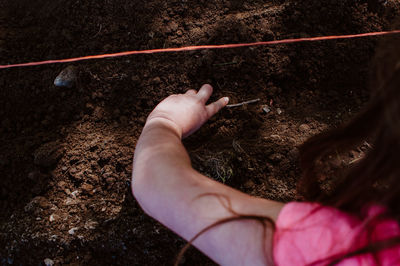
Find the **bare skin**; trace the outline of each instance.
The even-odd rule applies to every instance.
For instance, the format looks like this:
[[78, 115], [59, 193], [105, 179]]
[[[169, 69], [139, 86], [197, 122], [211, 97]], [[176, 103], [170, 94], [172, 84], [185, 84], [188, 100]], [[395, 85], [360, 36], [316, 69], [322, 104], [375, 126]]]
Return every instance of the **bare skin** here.
[[[182, 137], [186, 137], [193, 133], [228, 103], [228, 98], [224, 97], [213, 103], [205, 105], [212, 93], [212, 87], [204, 84], [199, 91], [190, 90], [184, 94], [170, 96], [161, 102], [149, 116], [137, 144], [134, 159], [132, 183], [132, 192], [145, 212], [187, 240], [189, 240], [204, 228], [222, 219], [234, 216], [227, 206], [237, 213], [244, 215], [257, 215], [270, 217], [275, 222], [284, 204], [269, 200], [253, 197], [215, 181], [199, 173], [192, 168], [189, 156], [181, 141]], [[223, 265], [266, 265], [266, 258], [271, 258], [273, 232], [269, 227], [265, 235], [261, 224], [253, 220], [239, 220], [218, 225], [207, 231], [194, 241], [193, 245], [217, 263]], [[214, 194], [223, 196], [219, 197], [204, 194]]]

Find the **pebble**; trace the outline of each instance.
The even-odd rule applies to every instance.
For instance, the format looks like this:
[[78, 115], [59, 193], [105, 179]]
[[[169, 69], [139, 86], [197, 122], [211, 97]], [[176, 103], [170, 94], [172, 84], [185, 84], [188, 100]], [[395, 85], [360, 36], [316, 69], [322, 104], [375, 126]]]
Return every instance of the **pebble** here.
[[310, 127], [306, 124], [301, 124], [299, 127], [300, 132], [306, 133], [310, 131]]
[[60, 72], [60, 74], [56, 77], [54, 81], [54, 85], [58, 87], [64, 87], [71, 88], [75, 86], [77, 81], [77, 68], [74, 66], [68, 66]]
[[74, 235], [75, 234], [75, 230], [76, 231], [80, 228], [78, 227], [73, 227], [75, 228], [71, 228], [68, 232], [70, 235]]
[[92, 192], [94, 188], [91, 184], [85, 183], [81, 186], [81, 187], [83, 191], [84, 191], [90, 194], [93, 194], [93, 192]]
[[78, 194], [80, 193], [78, 192], [80, 191], [76, 190], [72, 192], [71, 191], [71, 196], [75, 199], [76, 199]]
[[277, 141], [278, 140], [282, 140], [282, 137], [276, 134], [273, 134], [269, 136], [272, 138], [272, 139]]
[[53, 266], [54, 265], [54, 261], [48, 258], [44, 259], [44, 262], [45, 266]]
[[67, 183], [63, 181], [59, 181], [57, 184], [58, 189], [60, 190], [64, 190], [66, 188], [67, 184]]
[[264, 106], [262, 109], [264, 113], [268, 113], [272, 111], [271, 110], [268, 106]]
[[68, 206], [75, 205], [79, 204], [80, 201], [77, 199], [67, 198], [64, 202], [65, 205]]
[[61, 217], [56, 214], [51, 214], [49, 218], [49, 221], [52, 222], [60, 218]]
[[276, 111], [278, 115], [282, 114], [284, 112], [279, 108], [277, 108]]
[[115, 182], [116, 181], [115, 178], [109, 177], [110, 178], [106, 178], [106, 182], [110, 185], [113, 185]]

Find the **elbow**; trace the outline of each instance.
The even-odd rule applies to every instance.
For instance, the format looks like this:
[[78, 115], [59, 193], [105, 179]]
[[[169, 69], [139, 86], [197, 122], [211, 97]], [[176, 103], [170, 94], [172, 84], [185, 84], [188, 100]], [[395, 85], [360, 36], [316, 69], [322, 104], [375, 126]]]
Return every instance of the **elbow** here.
[[131, 183], [131, 190], [132, 194], [138, 203], [139, 205], [146, 214], [151, 216], [149, 212], [146, 207], [146, 204], [147, 200], [146, 195], [149, 195], [149, 193], [146, 193], [146, 183], [145, 185], [146, 180], [144, 177], [144, 173], [141, 172], [136, 170], [133, 170], [132, 174]]
[[131, 191], [134, 197], [144, 212], [149, 216], [154, 217], [152, 211], [159, 195], [155, 192], [156, 190], [157, 182], [154, 180], [156, 177], [152, 167], [151, 167], [144, 161], [140, 161], [140, 165], [137, 161], [133, 164], [133, 168], [131, 182]]
[[144, 189], [142, 183], [145, 181], [144, 174], [142, 171], [136, 169], [135, 165], [134, 165], [132, 173], [131, 182], [131, 190], [132, 194], [139, 203], [140, 204], [142, 193], [143, 195], [142, 190]]

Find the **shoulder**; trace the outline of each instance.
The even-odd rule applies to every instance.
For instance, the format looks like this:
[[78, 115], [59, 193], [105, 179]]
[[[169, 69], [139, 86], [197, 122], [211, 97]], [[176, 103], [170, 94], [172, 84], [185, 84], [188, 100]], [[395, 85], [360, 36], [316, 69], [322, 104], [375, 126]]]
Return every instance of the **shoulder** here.
[[[364, 246], [372, 242], [381, 240], [400, 235], [399, 225], [395, 220], [387, 219], [371, 223], [372, 230], [366, 230], [366, 222], [372, 218], [376, 217], [384, 211], [384, 208], [372, 207], [367, 210], [367, 220], [362, 220], [352, 215], [331, 207], [324, 206], [314, 203], [305, 203], [293, 202], [287, 204], [281, 211], [276, 223], [276, 230], [274, 236], [274, 249], [273, 254], [277, 265], [303, 265], [334, 256], [346, 254]], [[350, 265], [369, 265], [375, 261], [373, 255], [358, 256]], [[392, 255], [396, 255], [400, 260], [400, 249], [396, 249]], [[351, 262], [349, 258], [346, 262]]]

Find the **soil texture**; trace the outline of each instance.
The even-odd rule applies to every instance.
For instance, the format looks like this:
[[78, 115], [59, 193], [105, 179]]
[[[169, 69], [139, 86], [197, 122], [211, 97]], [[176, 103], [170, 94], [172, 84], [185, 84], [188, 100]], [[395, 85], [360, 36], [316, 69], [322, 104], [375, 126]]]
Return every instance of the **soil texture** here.
[[[195, 168], [208, 176], [252, 195], [286, 202], [298, 199], [296, 183], [301, 173], [298, 167], [298, 147], [309, 137], [349, 119], [363, 107], [369, 96], [368, 79], [371, 60], [381, 37], [244, 48], [133, 56], [81, 62], [73, 64], [58, 64], [0, 70], [0, 265], [171, 265], [186, 242], [143, 213], [129, 190], [134, 148], [148, 114], [161, 100], [171, 94], [197, 89], [204, 83], [212, 84], [215, 92], [211, 100], [228, 95], [232, 104], [259, 98], [257, 103], [222, 110], [195, 134], [184, 140]], [[248, 1], [240, 0], [200, 1], [121, 0], [55, 1], [1, 0], [0, 5], [0, 64], [7, 64], [123, 51], [192, 45], [236, 43], [303, 37], [349, 34], [388, 30], [400, 5], [398, 1], [348, 0], [296, 0]], [[57, 87], [52, 83], [62, 70], [72, 65], [76, 75], [73, 86]], [[183, 265], [215, 265], [208, 258], [192, 248], [184, 255]], [[348, 154], [351, 160], [357, 160], [363, 153], [362, 148]], [[338, 158], [337, 165], [344, 161]]]

